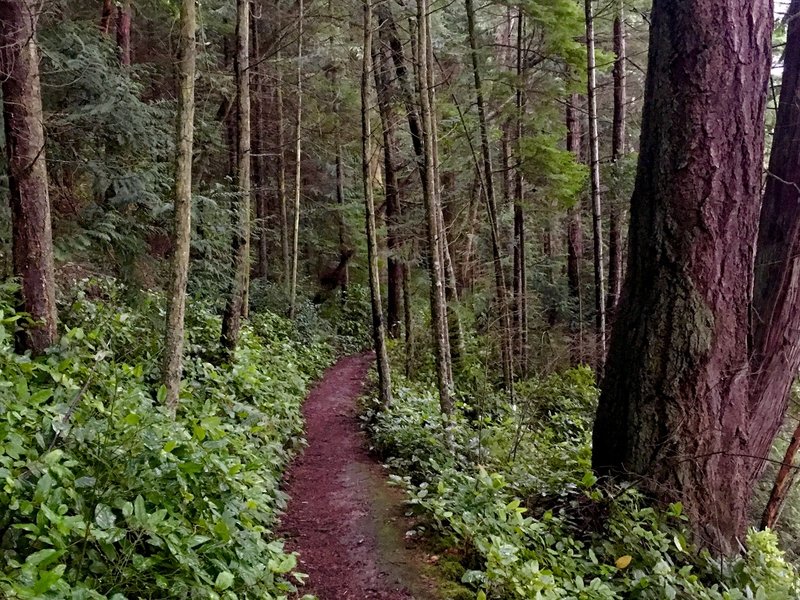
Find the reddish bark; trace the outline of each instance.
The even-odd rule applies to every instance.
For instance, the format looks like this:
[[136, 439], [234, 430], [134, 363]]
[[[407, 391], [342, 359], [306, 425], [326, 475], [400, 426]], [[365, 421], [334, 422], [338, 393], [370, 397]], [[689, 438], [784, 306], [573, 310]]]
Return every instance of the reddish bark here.
[[794, 463], [797, 454], [800, 449], [800, 422], [798, 422], [786, 451], [778, 472], [767, 504], [762, 515], [761, 522], [761, 528], [774, 528], [797, 475], [797, 468]]
[[12, 247], [14, 274], [21, 282], [21, 309], [37, 322], [19, 334], [16, 347], [21, 351], [28, 349], [35, 353], [41, 353], [57, 339], [54, 272], [50, 206], [44, 148], [44, 138], [38, 51], [35, 38], [39, 4], [30, 0], [0, 0], [0, 80], [2, 84], [3, 111], [12, 223]]
[[737, 552], [746, 530], [753, 478], [761, 463], [743, 457], [763, 454], [764, 445], [757, 440], [761, 416], [753, 415], [749, 395], [748, 325], [759, 208], [764, 131], [763, 120], [771, 50], [772, 13], [770, 0], [710, 0], [688, 3], [656, 0], [653, 6], [648, 69], [638, 174], [631, 204], [629, 267], [618, 308], [593, 437], [593, 464], [599, 473], [639, 477], [644, 486], [664, 501], [682, 501], [700, 543], [719, 553]]
[[109, 35], [111, 30], [111, 24], [114, 14], [114, 0], [103, 0], [103, 4], [101, 14], [100, 29], [103, 35]]
[[[797, 309], [800, 300], [800, 151], [800, 21], [796, 18], [790, 18], [780, 99], [767, 180], [760, 218], [756, 259], [752, 322], [753, 370], [755, 376], [752, 398], [753, 409], [757, 411], [750, 433], [758, 457], [766, 454], [786, 410], [789, 388], [800, 367], [800, 313]], [[800, 11], [800, 1], [792, 0], [789, 15], [797, 15]]]
[[131, 8], [129, 0], [126, 0], [118, 7], [116, 29], [116, 38], [120, 62], [124, 66], [131, 66]]

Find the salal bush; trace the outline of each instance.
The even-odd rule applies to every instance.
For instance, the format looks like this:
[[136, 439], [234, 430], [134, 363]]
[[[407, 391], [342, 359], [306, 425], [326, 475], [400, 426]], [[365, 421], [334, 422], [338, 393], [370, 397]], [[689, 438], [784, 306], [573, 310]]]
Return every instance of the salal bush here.
[[0, 597], [34, 599], [241, 598], [285, 598], [294, 590], [290, 574], [297, 562], [273, 533], [274, 521], [288, 500], [278, 487], [282, 471], [302, 442], [301, 403], [309, 383], [332, 359], [327, 346], [293, 341], [290, 323], [271, 314], [255, 315], [252, 327], [245, 328], [235, 360], [228, 365], [216, 355], [220, 321], [204, 304], [190, 305], [185, 382], [176, 416], [164, 407], [164, 391], [158, 384], [164, 302], [158, 296], [140, 293], [131, 309], [117, 286], [108, 282], [85, 283], [64, 300], [61, 314], [65, 331], [59, 346], [40, 359], [13, 354], [12, 331], [23, 316], [15, 314], [8, 296], [0, 300], [0, 525]]
[[386, 411], [368, 415], [373, 444], [395, 471], [394, 480], [407, 490], [409, 502], [422, 517], [424, 526], [436, 533], [448, 556], [456, 552], [462, 564], [461, 581], [477, 599], [673, 600], [787, 600], [800, 597], [797, 573], [780, 552], [773, 532], [750, 532], [742, 558], [720, 561], [693, 548], [685, 531], [685, 517], [679, 504], [656, 509], [631, 485], [599, 486], [591, 471], [591, 423], [597, 396], [593, 375], [588, 369], [577, 369], [543, 379], [526, 381], [517, 386], [513, 401], [495, 394], [464, 401], [449, 422], [441, 416], [436, 398], [428, 386], [403, 380], [398, 382], [394, 405]]

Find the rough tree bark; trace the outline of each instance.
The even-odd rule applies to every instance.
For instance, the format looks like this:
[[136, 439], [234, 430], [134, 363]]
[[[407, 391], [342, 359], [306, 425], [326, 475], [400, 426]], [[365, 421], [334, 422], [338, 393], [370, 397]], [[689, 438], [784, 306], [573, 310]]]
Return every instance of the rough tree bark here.
[[597, 91], [595, 55], [595, 42], [593, 4], [594, 0], [584, 0], [585, 12], [587, 56], [587, 97], [589, 132], [589, 158], [591, 189], [591, 199], [593, 223], [593, 257], [595, 281], [595, 317], [598, 340], [595, 364], [597, 371], [602, 374], [606, 351], [605, 285], [601, 204], [598, 122], [597, 111]]
[[[612, 145], [612, 163], [618, 174], [622, 170], [621, 162], [625, 154], [627, 93], [626, 92], [626, 36], [624, 16], [624, 0], [616, 0], [617, 13], [614, 18], [613, 33], [615, 59], [613, 72], [614, 90]], [[623, 232], [622, 221], [624, 213], [623, 200], [620, 196], [619, 191], [615, 190], [615, 195], [609, 210], [609, 263], [607, 311], [612, 318], [619, 299], [621, 290], [623, 271]]]
[[17, 351], [31, 350], [35, 354], [41, 353], [55, 342], [57, 335], [54, 271], [50, 204], [44, 146], [43, 119], [39, 70], [39, 56], [36, 39], [40, 3], [32, 0], [0, 0], [0, 77], [2, 93], [5, 140], [11, 209], [13, 270], [21, 285], [20, 309], [28, 314], [36, 323], [20, 332], [16, 339]]
[[294, 318], [296, 306], [299, 248], [299, 233], [301, 202], [302, 168], [302, 71], [304, 20], [304, 0], [298, 0], [298, 38], [296, 80], [297, 91], [295, 121], [295, 162], [294, 195], [291, 262], [290, 295], [290, 318]]
[[511, 335], [511, 321], [508, 305], [507, 291], [500, 250], [499, 231], [493, 177], [491, 150], [489, 143], [488, 129], [482, 83], [479, 66], [473, 0], [465, 0], [468, 34], [475, 94], [479, 121], [484, 190], [489, 216], [492, 240], [493, 263], [495, 274], [495, 294], [502, 329], [500, 337], [502, 365], [505, 389], [511, 389], [513, 376], [512, 355], [509, 339]]
[[[788, 30], [780, 97], [760, 221], [755, 267], [752, 325], [752, 358], [751, 405], [753, 412], [750, 434], [753, 454], [765, 457], [785, 414], [791, 385], [800, 367], [800, 313], [797, 309], [800, 296], [800, 0], [792, 0], [787, 14]], [[787, 450], [762, 518], [762, 526], [773, 528], [796, 472], [793, 466], [800, 440], [799, 426]]]
[[771, 49], [772, 9], [770, 0], [709, 0], [689, 3], [658, 0], [654, 1], [639, 164], [632, 200], [628, 265], [611, 341], [593, 436], [593, 466], [602, 475], [636, 476], [643, 486], [664, 501], [682, 501], [699, 543], [719, 553], [736, 552], [746, 530], [753, 478], [762, 463], [745, 457], [764, 454], [749, 392], [748, 328], [755, 245], [758, 226], [764, 132], [763, 122]]
[[171, 276], [168, 297], [164, 355], [162, 368], [163, 382], [167, 392], [166, 403], [174, 411], [178, 405], [181, 379], [184, 336], [184, 324], [191, 241], [191, 213], [192, 167], [194, 128], [196, 54], [195, 50], [196, 32], [195, 0], [183, 0], [181, 7], [180, 26], [178, 118], [176, 148], [174, 212], [173, 225], [174, 252], [171, 262]]
[[421, 170], [424, 174], [423, 197], [425, 208], [429, 254], [430, 288], [432, 329], [437, 375], [437, 383], [442, 413], [449, 415], [452, 411], [450, 364], [448, 330], [448, 322], [444, 289], [444, 270], [439, 250], [441, 234], [436, 189], [436, 178], [433, 153], [433, 122], [428, 73], [428, 54], [427, 49], [430, 43], [428, 1], [424, 0], [417, 0], [417, 45], [420, 50], [417, 60], [417, 84], [420, 108], [421, 140], [424, 151], [421, 162]]
[[250, 102], [249, 35], [249, 0], [237, 0], [237, 16], [236, 35], [237, 41], [236, 64], [237, 112], [237, 187], [238, 197], [236, 201], [234, 225], [232, 235], [233, 277], [230, 291], [223, 317], [221, 342], [224, 348], [232, 353], [236, 348], [240, 333], [250, 265], [249, 254], [251, 178], [250, 167], [251, 121]]
[[370, 91], [369, 81], [373, 67], [372, 54], [373, 47], [372, 14], [371, 0], [363, 0], [364, 19], [363, 23], [364, 35], [361, 87], [362, 163], [367, 241], [372, 314], [372, 327], [378, 374], [379, 399], [383, 407], [387, 407], [392, 399], [389, 364], [385, 336], [385, 327], [381, 300], [376, 221], [370, 160], [371, 154]]

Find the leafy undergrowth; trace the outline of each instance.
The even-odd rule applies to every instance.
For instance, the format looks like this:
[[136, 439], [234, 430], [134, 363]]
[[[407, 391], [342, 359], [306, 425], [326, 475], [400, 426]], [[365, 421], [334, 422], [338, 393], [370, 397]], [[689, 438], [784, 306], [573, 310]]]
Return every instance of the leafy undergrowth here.
[[13, 354], [12, 332], [19, 317], [13, 310], [7, 285], [0, 301], [0, 597], [32, 599], [216, 598], [261, 599], [286, 598], [294, 589], [288, 578], [297, 561], [271, 533], [276, 516], [287, 500], [278, 487], [282, 471], [302, 440], [301, 404], [308, 384], [332, 359], [328, 345], [298, 339], [290, 322], [269, 313], [253, 315], [232, 365], [215, 356], [221, 323], [209, 306], [194, 302], [188, 311], [187, 354], [181, 402], [175, 417], [165, 408], [158, 380], [164, 316], [163, 300], [156, 295], [138, 294], [135, 304], [123, 301], [123, 291], [110, 281], [85, 284], [61, 302], [60, 315], [65, 332], [58, 347], [39, 360]]
[[[396, 383], [393, 406], [386, 412], [368, 415], [373, 444], [394, 470], [394, 479], [407, 490], [412, 507], [420, 514], [430, 536], [437, 539], [449, 568], [475, 599], [566, 599], [588, 600], [641, 599], [734, 600], [738, 599], [783, 600], [800, 597], [800, 587], [793, 567], [785, 560], [772, 532], [750, 532], [745, 557], [722, 563], [694, 550], [688, 542], [680, 504], [661, 511], [653, 507], [633, 488], [599, 486], [590, 469], [590, 431], [597, 393], [589, 369], [576, 369], [538, 381], [527, 381], [518, 386], [515, 404], [496, 398], [484, 398], [460, 405], [449, 427], [450, 435], [444, 436], [445, 423], [433, 394], [423, 385], [402, 380]], [[452, 450], [442, 441], [452, 438]]]

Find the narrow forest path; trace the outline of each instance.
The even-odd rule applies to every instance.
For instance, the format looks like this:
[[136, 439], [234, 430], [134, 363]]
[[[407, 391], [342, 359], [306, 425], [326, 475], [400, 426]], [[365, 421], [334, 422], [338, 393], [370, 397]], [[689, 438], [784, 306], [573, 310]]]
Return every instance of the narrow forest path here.
[[309, 395], [304, 406], [308, 447], [294, 463], [287, 474], [286, 487], [291, 497], [287, 511], [282, 520], [281, 533], [286, 539], [288, 548], [301, 554], [298, 569], [310, 576], [300, 595], [313, 592], [321, 600], [435, 600], [434, 585], [422, 574], [425, 564], [422, 555], [404, 542], [402, 494], [387, 485], [385, 470], [367, 453], [365, 437], [358, 420], [356, 402], [362, 391], [368, 370], [374, 358], [370, 353], [342, 359], [330, 369]]

